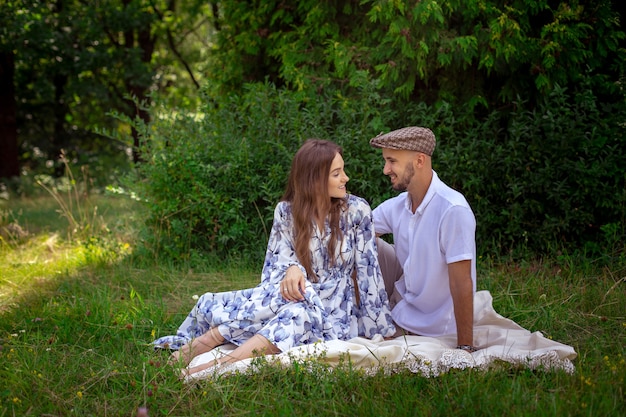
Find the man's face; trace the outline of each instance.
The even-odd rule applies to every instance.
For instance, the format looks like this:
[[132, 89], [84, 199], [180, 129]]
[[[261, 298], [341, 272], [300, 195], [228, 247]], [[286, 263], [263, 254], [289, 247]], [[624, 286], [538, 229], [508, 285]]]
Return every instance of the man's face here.
[[382, 152], [385, 164], [382, 172], [390, 178], [393, 189], [397, 191], [405, 191], [409, 185], [415, 174], [413, 163], [414, 152], [410, 151], [383, 148]]

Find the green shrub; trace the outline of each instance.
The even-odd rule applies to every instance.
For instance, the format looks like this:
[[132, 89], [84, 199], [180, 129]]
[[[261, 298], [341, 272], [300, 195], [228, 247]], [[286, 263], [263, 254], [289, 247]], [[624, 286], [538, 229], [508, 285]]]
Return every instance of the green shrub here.
[[626, 208], [626, 140], [623, 133], [626, 108], [623, 101], [612, 104], [600, 101], [590, 88], [583, 86], [576, 92], [557, 87], [532, 109], [523, 101], [517, 102], [511, 113], [493, 112], [481, 123], [475, 123], [467, 129], [457, 126], [446, 129], [447, 143], [442, 146], [436, 158], [442, 167], [442, 177], [465, 193], [477, 216], [479, 245], [498, 254], [504, 254], [522, 248], [538, 255], [565, 248], [577, 248], [589, 251], [595, 256], [617, 248], [613, 246], [623, 240]]
[[[182, 258], [208, 251], [221, 256], [235, 255], [262, 259], [272, 221], [274, 207], [282, 195], [293, 155], [305, 139], [315, 137], [334, 140], [345, 147], [351, 176], [357, 177], [363, 169], [359, 164], [360, 158], [371, 161], [377, 158], [367, 144], [372, 130], [367, 120], [376, 120], [379, 106], [370, 103], [370, 114], [364, 116], [363, 104], [344, 100], [336, 93], [313, 99], [302, 94], [278, 89], [268, 84], [250, 84], [242, 95], [233, 95], [206, 106], [202, 115], [183, 113], [155, 118], [151, 126], [137, 126], [143, 134], [145, 162], [138, 166], [136, 177], [132, 178], [132, 187], [148, 204], [152, 214], [150, 223], [153, 239], [149, 244], [155, 253], [165, 252], [169, 257]], [[364, 188], [369, 184], [361, 180], [360, 185]], [[377, 97], [372, 95], [371, 100], [376, 101]]]
[[293, 154], [306, 138], [316, 137], [334, 140], [344, 148], [350, 191], [367, 199], [373, 207], [394, 194], [382, 172], [381, 153], [369, 146], [369, 139], [379, 133], [408, 125], [431, 126], [439, 141], [434, 157], [434, 167], [443, 180], [466, 195], [477, 217], [477, 237], [479, 252], [495, 256], [519, 252], [543, 255], [567, 248], [580, 248], [598, 255], [623, 242], [625, 202], [625, 151], [622, 122], [626, 113], [624, 101], [601, 101], [591, 88], [583, 85], [577, 90], [556, 88], [533, 108], [520, 99], [509, 111], [495, 111], [480, 117], [469, 107], [451, 106], [444, 102], [431, 106], [421, 103], [395, 103], [378, 94], [374, 84], [363, 82], [357, 97], [344, 97], [341, 92], [328, 89], [312, 97], [304, 93], [277, 88], [270, 84], [249, 84], [243, 93], [217, 99], [205, 107], [201, 115], [182, 113], [159, 117], [149, 126], [138, 126], [143, 135], [145, 163], [140, 165], [132, 185], [150, 207], [152, 237], [147, 248], [174, 258], [187, 258], [210, 253], [222, 258], [234, 255], [258, 262], [262, 259], [271, 223], [274, 206], [281, 197]]

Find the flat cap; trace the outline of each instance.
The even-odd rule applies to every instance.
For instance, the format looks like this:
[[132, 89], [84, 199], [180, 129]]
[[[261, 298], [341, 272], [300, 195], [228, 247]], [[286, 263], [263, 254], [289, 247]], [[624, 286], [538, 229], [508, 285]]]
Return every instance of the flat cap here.
[[380, 134], [370, 140], [370, 145], [377, 148], [384, 148], [402, 150], [407, 150], [421, 152], [432, 157], [436, 143], [435, 135], [430, 129], [422, 127], [416, 127], [415, 126], [402, 128], [385, 134]]

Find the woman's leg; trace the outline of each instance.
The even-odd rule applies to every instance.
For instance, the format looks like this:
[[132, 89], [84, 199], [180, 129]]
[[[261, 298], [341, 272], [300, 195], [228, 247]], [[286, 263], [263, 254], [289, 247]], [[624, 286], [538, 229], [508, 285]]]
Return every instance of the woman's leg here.
[[194, 357], [206, 352], [208, 352], [216, 347], [225, 343], [225, 338], [219, 333], [218, 329], [214, 327], [200, 336], [193, 339], [188, 343], [184, 345], [177, 351], [173, 352], [170, 358], [170, 363], [187, 366]]
[[255, 356], [280, 353], [281, 351], [266, 338], [258, 334], [249, 339], [229, 354], [223, 357], [183, 371], [183, 375], [189, 375], [209, 368], [216, 365], [220, 365], [235, 362]]

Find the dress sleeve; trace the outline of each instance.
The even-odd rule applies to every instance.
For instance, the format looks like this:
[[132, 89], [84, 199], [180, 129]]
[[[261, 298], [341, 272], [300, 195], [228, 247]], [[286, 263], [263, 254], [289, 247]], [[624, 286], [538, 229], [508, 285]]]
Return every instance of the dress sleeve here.
[[269, 239], [261, 278], [262, 282], [280, 283], [284, 277], [286, 271], [289, 267], [294, 265], [298, 266], [306, 277], [306, 271], [298, 261], [295, 251], [293, 235], [291, 208], [289, 202], [279, 202], [274, 211], [274, 219]]
[[395, 331], [384, 283], [378, 260], [374, 226], [371, 207], [362, 199], [353, 217], [353, 226], [355, 245], [355, 259], [356, 279], [359, 295], [360, 304], [353, 309], [358, 322], [358, 335], [372, 339], [377, 333], [385, 337], [394, 335]]

